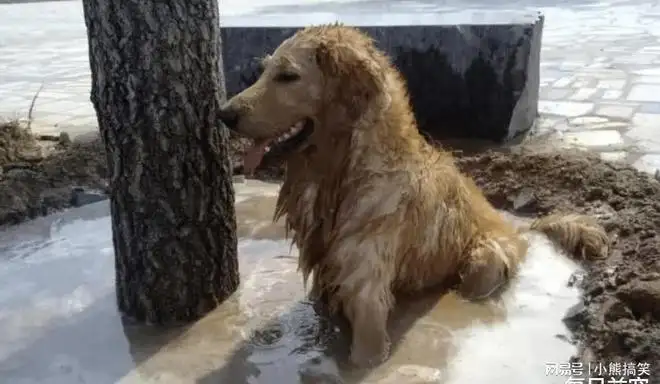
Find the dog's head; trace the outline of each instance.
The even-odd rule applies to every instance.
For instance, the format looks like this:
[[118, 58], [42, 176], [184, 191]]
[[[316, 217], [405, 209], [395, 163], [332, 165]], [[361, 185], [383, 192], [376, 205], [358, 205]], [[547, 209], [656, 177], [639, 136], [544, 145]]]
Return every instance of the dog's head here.
[[377, 100], [382, 99], [385, 77], [384, 64], [385, 57], [376, 50], [371, 39], [357, 29], [336, 25], [305, 28], [285, 41], [269, 56], [263, 60], [263, 72], [254, 84], [229, 100], [221, 109], [221, 118], [227, 127], [244, 136], [254, 139], [255, 145], [246, 156], [245, 165], [247, 170], [256, 168], [266, 153], [288, 154], [331, 139], [333, 135], [355, 129], [358, 122], [379, 104]]

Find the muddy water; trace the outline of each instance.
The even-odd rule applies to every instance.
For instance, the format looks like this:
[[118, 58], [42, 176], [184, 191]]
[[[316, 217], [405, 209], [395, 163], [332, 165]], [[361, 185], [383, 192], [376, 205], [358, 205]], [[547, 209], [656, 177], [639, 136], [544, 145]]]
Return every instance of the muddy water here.
[[401, 305], [392, 322], [392, 333], [398, 342], [392, 357], [378, 369], [359, 371], [345, 366], [346, 342], [336, 324], [321, 319], [304, 297], [300, 276], [296, 271], [296, 254], [283, 239], [282, 225], [270, 223], [278, 186], [251, 182], [237, 185], [237, 210], [239, 226], [242, 286], [239, 292], [206, 318], [186, 328], [161, 331], [123, 323], [115, 311], [113, 283], [113, 255], [107, 204], [100, 203], [28, 223], [0, 234], [0, 382], [13, 384], [50, 383], [228, 383], [466, 383], [471, 382], [564, 383], [566, 378], [545, 376], [545, 362], [565, 362], [574, 348], [561, 338], [567, 332], [560, 320], [567, 309], [577, 301], [577, 292], [565, 284], [577, 266], [554, 251], [544, 238], [536, 237], [521, 276], [499, 302], [480, 304], [466, 302], [451, 293], [440, 298], [430, 295]]

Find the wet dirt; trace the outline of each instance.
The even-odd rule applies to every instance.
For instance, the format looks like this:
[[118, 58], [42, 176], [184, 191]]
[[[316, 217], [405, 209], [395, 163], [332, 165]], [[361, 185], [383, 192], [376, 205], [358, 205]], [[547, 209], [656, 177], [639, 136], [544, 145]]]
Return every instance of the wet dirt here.
[[101, 141], [97, 138], [72, 142], [66, 134], [55, 137], [33, 135], [24, 124], [16, 121], [0, 122], [0, 225], [15, 224], [37, 217], [49, 214], [59, 210], [103, 199], [107, 188], [105, 157]]
[[[572, 331], [571, 341], [577, 344], [578, 352], [574, 358], [587, 362], [648, 362], [656, 373], [660, 362], [660, 238], [660, 182], [626, 165], [604, 162], [597, 155], [582, 151], [550, 151], [520, 145], [511, 149], [456, 153], [458, 166], [475, 179], [494, 206], [519, 216], [531, 217], [552, 212], [571, 212], [593, 214], [605, 226], [612, 238], [612, 252], [608, 259], [582, 265], [586, 272], [569, 282], [582, 289], [582, 301], [568, 311], [564, 321]], [[15, 156], [1, 164], [3, 172], [0, 178], [0, 223], [15, 223], [71, 205], [70, 191], [73, 185], [83, 185], [92, 188], [104, 188], [106, 173], [103, 150], [99, 141], [93, 141], [82, 144], [71, 144], [55, 150], [37, 160], [28, 161]], [[268, 226], [260, 227], [253, 222], [244, 222], [241, 235], [264, 239], [281, 234], [278, 229]], [[279, 163], [271, 163], [257, 170], [255, 178], [265, 180], [280, 180], [284, 171]], [[241, 152], [247, 143], [234, 139], [230, 144], [235, 173], [241, 173]], [[246, 217], [265, 210], [254, 203], [240, 207]], [[52, 202], [42, 196], [64, 188], [61, 197]], [[649, 383], [656, 382], [652, 374]]]

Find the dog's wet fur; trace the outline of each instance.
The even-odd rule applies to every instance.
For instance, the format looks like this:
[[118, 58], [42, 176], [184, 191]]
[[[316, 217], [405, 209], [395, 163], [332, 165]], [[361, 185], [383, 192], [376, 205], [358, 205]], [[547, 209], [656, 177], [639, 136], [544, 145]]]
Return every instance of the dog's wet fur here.
[[607, 257], [609, 241], [606, 233], [593, 218], [579, 215], [553, 215], [539, 218], [526, 228], [517, 228], [490, 204], [473, 181], [458, 171], [450, 153], [430, 144], [419, 132], [410, 104], [404, 80], [385, 54], [376, 48], [371, 39], [356, 28], [334, 24], [304, 28], [281, 44], [272, 55], [264, 59], [264, 71], [256, 83], [230, 99], [222, 108], [222, 119], [230, 129], [255, 140], [251, 163], [253, 168], [270, 150], [286, 151], [286, 175], [277, 203], [275, 218], [283, 217], [299, 251], [299, 265], [306, 281], [311, 278], [310, 297], [327, 297], [330, 310], [344, 313], [353, 328], [350, 360], [361, 367], [378, 364], [389, 356], [390, 342], [386, 326], [397, 295], [410, 295], [457, 279], [456, 290], [469, 300], [487, 298], [508, 282], [515, 274], [528, 249], [525, 231], [538, 230], [579, 259]]

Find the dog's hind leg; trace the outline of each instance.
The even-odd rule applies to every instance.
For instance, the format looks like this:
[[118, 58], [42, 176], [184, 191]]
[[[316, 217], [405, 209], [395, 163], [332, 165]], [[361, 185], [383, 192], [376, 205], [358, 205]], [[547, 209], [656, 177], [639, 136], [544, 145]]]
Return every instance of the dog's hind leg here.
[[486, 237], [479, 240], [469, 249], [466, 261], [459, 273], [460, 282], [456, 290], [463, 296], [472, 300], [478, 300], [487, 298], [501, 290], [517, 270], [518, 265], [527, 252], [528, 244], [526, 240], [517, 234], [511, 234], [503, 236]]

